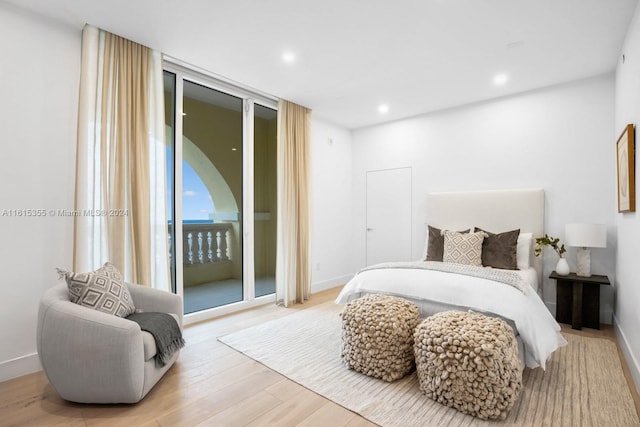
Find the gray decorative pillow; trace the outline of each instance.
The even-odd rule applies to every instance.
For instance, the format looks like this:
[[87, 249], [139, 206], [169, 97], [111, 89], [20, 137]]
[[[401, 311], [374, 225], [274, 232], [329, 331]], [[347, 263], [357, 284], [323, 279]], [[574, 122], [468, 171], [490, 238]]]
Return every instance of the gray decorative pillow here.
[[482, 231], [489, 235], [484, 240], [482, 247], [482, 265], [496, 268], [514, 270], [518, 269], [517, 260], [517, 245], [518, 237], [520, 233], [519, 229], [496, 234], [474, 227], [475, 232]]
[[69, 289], [69, 295], [71, 302], [96, 310], [121, 317], [125, 317], [135, 312], [135, 307], [131, 295], [118, 270], [113, 264], [107, 262], [99, 269], [95, 271], [86, 273], [76, 273], [58, 269], [59, 276], [65, 278]]
[[[443, 261], [444, 241], [444, 236], [441, 230], [435, 227], [428, 225], [427, 250], [426, 261], [436, 261], [441, 262]], [[471, 230], [466, 230], [464, 231], [460, 231], [460, 233], [467, 233]]]
[[477, 266], [482, 266], [482, 243], [487, 234], [483, 232], [476, 232], [466, 234], [445, 230], [444, 232], [444, 241], [443, 262], [462, 264]]

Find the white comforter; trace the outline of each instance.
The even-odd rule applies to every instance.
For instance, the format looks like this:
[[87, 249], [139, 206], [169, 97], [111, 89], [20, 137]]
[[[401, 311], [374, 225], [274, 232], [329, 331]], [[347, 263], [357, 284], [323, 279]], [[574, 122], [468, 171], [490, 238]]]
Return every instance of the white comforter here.
[[560, 333], [560, 327], [535, 291], [531, 289], [524, 293], [511, 286], [486, 279], [433, 270], [398, 268], [387, 268], [362, 271], [347, 283], [336, 300], [336, 303], [346, 303], [366, 293], [380, 293], [467, 307], [481, 311], [490, 312], [514, 321], [525, 347], [525, 362], [527, 367], [532, 368], [540, 367], [545, 368], [545, 362], [553, 351], [567, 343]]

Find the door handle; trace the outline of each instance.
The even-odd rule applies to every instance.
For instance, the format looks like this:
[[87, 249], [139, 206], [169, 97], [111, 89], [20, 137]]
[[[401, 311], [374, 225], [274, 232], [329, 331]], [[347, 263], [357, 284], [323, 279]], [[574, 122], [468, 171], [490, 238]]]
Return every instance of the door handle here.
[[368, 231], [373, 231], [373, 228], [371, 228], [367, 227], [366, 230], [366, 231], [370, 232]]

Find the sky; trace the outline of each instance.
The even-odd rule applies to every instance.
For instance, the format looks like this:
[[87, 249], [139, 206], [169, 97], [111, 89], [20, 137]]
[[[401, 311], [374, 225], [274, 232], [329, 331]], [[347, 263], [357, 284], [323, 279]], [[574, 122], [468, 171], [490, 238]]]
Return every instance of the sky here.
[[[183, 220], [209, 220], [209, 213], [214, 212], [214, 206], [213, 201], [205, 185], [196, 172], [187, 162], [183, 160], [182, 167], [182, 171], [183, 175], [182, 179], [183, 183], [182, 198], [182, 210]], [[168, 186], [167, 197], [168, 206], [171, 205], [173, 193], [171, 186], [171, 167], [170, 162], [167, 162], [167, 170], [166, 170]], [[171, 149], [167, 146], [166, 159], [172, 159]], [[170, 211], [167, 219], [172, 220]]]

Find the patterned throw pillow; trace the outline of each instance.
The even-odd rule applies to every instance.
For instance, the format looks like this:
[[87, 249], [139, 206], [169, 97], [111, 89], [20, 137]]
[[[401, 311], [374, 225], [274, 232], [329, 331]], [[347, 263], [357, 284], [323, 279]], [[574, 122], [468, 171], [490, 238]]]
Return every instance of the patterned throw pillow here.
[[[443, 261], [444, 239], [444, 235], [443, 230], [432, 226], [428, 224], [428, 233], [427, 242], [425, 250], [426, 254], [423, 258], [427, 261], [436, 261], [441, 262]], [[470, 229], [463, 231], [459, 231], [459, 233], [467, 233], [471, 231]]]
[[135, 312], [135, 307], [131, 295], [118, 270], [113, 264], [107, 262], [99, 269], [93, 272], [83, 273], [75, 273], [57, 269], [60, 276], [65, 278], [68, 286], [70, 301], [75, 303], [92, 309], [121, 317], [125, 317]]
[[454, 231], [444, 230], [444, 241], [443, 262], [463, 264], [478, 266], [482, 266], [482, 244], [487, 234], [483, 232], [478, 232], [463, 234]]

